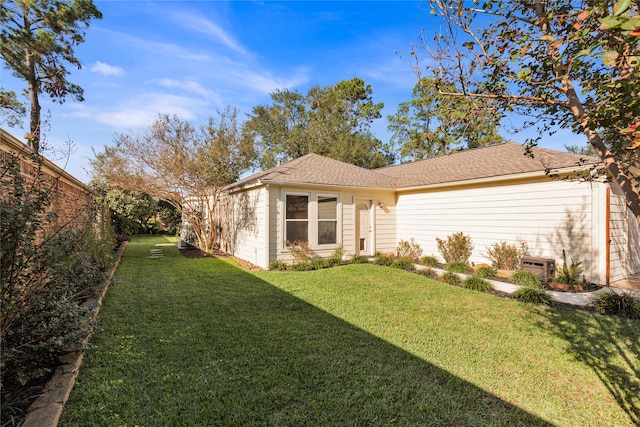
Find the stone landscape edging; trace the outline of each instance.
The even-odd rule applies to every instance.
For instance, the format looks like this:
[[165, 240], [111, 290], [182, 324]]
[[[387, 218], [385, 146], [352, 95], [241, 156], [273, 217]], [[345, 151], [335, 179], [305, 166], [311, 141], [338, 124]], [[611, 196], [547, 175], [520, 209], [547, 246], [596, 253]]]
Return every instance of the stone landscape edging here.
[[[630, 293], [640, 298], [640, 292], [624, 290], [608, 287], [603, 287], [595, 291], [574, 293], [555, 291], [544, 291], [549, 295], [557, 302], [580, 307], [587, 307], [597, 295], [604, 292], [613, 292], [618, 294], [626, 292]], [[497, 281], [489, 279], [485, 279], [490, 283], [495, 290], [511, 294], [521, 288], [521, 286], [507, 282]], [[416, 270], [426, 269], [426, 266], [419, 264], [415, 264]], [[445, 270], [434, 268], [432, 269], [442, 275], [445, 271]], [[464, 274], [458, 273], [463, 279], [470, 276]]]
[[[61, 363], [57, 368], [52, 377], [46, 384], [41, 395], [27, 408], [27, 414], [21, 425], [23, 427], [56, 427], [76, 380], [85, 352], [81, 351], [66, 354], [58, 358]], [[120, 262], [122, 254], [128, 242], [124, 241], [117, 252], [115, 261], [107, 271], [107, 277], [103, 283], [102, 290], [98, 295], [87, 300], [84, 305], [90, 308], [90, 320], [96, 321], [104, 297], [114, 276], [116, 269]], [[87, 345], [91, 337], [90, 333], [83, 341], [83, 348]]]

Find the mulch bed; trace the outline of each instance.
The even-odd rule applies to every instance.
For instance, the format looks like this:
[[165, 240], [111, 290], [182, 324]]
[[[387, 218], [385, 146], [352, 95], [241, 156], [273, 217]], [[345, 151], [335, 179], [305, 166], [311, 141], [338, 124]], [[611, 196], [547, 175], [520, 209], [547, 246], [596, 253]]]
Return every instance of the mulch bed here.
[[244, 268], [253, 271], [262, 271], [262, 268], [224, 252], [217, 250], [215, 250], [210, 253], [205, 252], [197, 248], [191, 248], [187, 249], [181, 249], [180, 252], [182, 255], [188, 258], [204, 258], [208, 257], [221, 258], [229, 258], [233, 259]]

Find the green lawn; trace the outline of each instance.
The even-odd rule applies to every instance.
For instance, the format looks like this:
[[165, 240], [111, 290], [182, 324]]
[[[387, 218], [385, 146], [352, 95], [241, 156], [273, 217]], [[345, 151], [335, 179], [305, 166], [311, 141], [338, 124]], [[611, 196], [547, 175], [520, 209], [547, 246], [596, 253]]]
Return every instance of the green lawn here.
[[354, 265], [310, 272], [247, 272], [228, 259], [186, 259], [173, 247], [163, 248], [165, 258], [149, 259], [153, 244], [168, 241], [157, 237], [130, 241], [102, 309], [93, 349], [88, 352], [60, 425], [226, 426], [273, 425], [414, 425], [480, 426], [487, 425], [630, 426], [640, 422], [640, 322], [574, 310], [535, 306], [443, 284], [404, 271], [370, 265]]

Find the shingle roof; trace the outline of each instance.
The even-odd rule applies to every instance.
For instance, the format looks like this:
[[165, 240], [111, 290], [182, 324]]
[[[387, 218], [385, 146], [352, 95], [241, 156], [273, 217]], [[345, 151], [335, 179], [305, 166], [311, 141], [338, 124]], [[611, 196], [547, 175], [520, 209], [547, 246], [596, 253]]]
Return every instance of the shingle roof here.
[[319, 155], [311, 153], [275, 167], [255, 174], [227, 186], [225, 191], [259, 182], [263, 183], [278, 182], [297, 184], [309, 184], [353, 187], [394, 189], [394, 179], [387, 175]]
[[466, 150], [411, 163], [377, 169], [378, 172], [395, 177], [397, 188], [402, 188], [447, 183], [451, 183], [476, 179], [504, 176], [555, 169], [572, 168], [581, 169], [588, 165], [598, 164], [602, 161], [598, 158], [535, 147], [532, 150], [534, 157], [526, 156], [524, 148], [521, 144], [510, 142], [492, 146]]
[[405, 188], [513, 175], [531, 172], [542, 172], [548, 169], [561, 169], [574, 167], [578, 169], [601, 162], [599, 158], [579, 155], [536, 147], [532, 149], [534, 157], [525, 156], [524, 146], [517, 143], [504, 143], [498, 145], [467, 150], [411, 163], [370, 170], [312, 153], [267, 170], [251, 175], [224, 188], [228, 191], [257, 183], [285, 183], [387, 189], [400, 189]]

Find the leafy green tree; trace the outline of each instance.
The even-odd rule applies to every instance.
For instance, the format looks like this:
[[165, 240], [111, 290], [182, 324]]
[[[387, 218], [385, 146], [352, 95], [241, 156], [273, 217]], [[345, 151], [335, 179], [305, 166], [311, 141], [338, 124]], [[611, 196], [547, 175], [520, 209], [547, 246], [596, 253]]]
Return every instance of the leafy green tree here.
[[434, 79], [422, 78], [414, 88], [412, 101], [401, 103], [396, 114], [388, 117], [389, 129], [393, 132], [392, 140], [400, 149], [400, 153], [403, 158], [414, 161], [448, 153], [457, 148], [474, 148], [503, 142], [503, 138], [498, 134], [498, 130], [501, 114], [491, 105], [491, 101], [442, 95], [440, 90], [450, 91], [454, 89], [453, 85], [440, 82]]
[[260, 167], [265, 169], [275, 166], [278, 161], [288, 161], [312, 152], [360, 166], [370, 168], [380, 167], [393, 163], [395, 157], [390, 147], [384, 144], [371, 133], [370, 126], [373, 121], [381, 117], [382, 103], [374, 103], [372, 99], [372, 88], [361, 79], [355, 78], [324, 87], [314, 86], [304, 95], [296, 91], [284, 90], [275, 91], [271, 96], [273, 104], [254, 107], [245, 126], [246, 137], [255, 143], [258, 153], [258, 162]]
[[79, 101], [83, 101], [83, 89], [67, 80], [69, 72], [65, 66], [65, 62], [80, 69], [82, 64], [75, 56], [74, 47], [84, 41], [84, 32], [92, 18], [100, 19], [102, 15], [91, 0], [1, 0], [0, 5], [0, 53], [8, 69], [12, 70], [15, 76], [26, 81], [30, 104], [30, 116], [29, 121], [30, 129], [29, 142], [37, 153], [40, 147], [41, 127], [40, 117], [41, 113], [40, 98], [41, 93], [47, 93], [54, 102], [63, 102], [68, 95]]
[[0, 116], [5, 117], [0, 121], [0, 125], [7, 123], [6, 124], [12, 127], [19, 124], [26, 112], [24, 105], [18, 101], [15, 92], [11, 91], [6, 91], [0, 90]]
[[[454, 1], [432, 0], [433, 13], [444, 17], [445, 31], [435, 37], [435, 43], [425, 45], [432, 64], [425, 68], [435, 79], [454, 83], [454, 89], [440, 91], [443, 95], [492, 100], [502, 111], [519, 113], [528, 118], [524, 127], [537, 126], [541, 137], [557, 128], [567, 128], [582, 134], [603, 162], [609, 175], [619, 184], [626, 197], [627, 205], [640, 221], [640, 196], [637, 176], [633, 172], [633, 164], [638, 165], [640, 141], [640, 99], [637, 95], [640, 84], [640, 3], [627, 0], [621, 0], [614, 3], [602, 0], [586, 0], [582, 2], [567, 0], [546, 1], [540, 0], [527, 1], [521, 0]], [[535, 145], [540, 138], [532, 138], [528, 145]]]
[[197, 129], [184, 120], [174, 116], [162, 116], [153, 123], [148, 131], [142, 135], [128, 134], [117, 135], [114, 146], [108, 146], [91, 161], [95, 182], [133, 193], [145, 193], [154, 199], [163, 200], [176, 208], [193, 229], [200, 248], [205, 251], [212, 251], [217, 240], [217, 222], [218, 198], [223, 187], [237, 180], [251, 165], [254, 155], [253, 146], [243, 139], [241, 127], [237, 120], [237, 110], [228, 108], [209, 120], [208, 124]]

